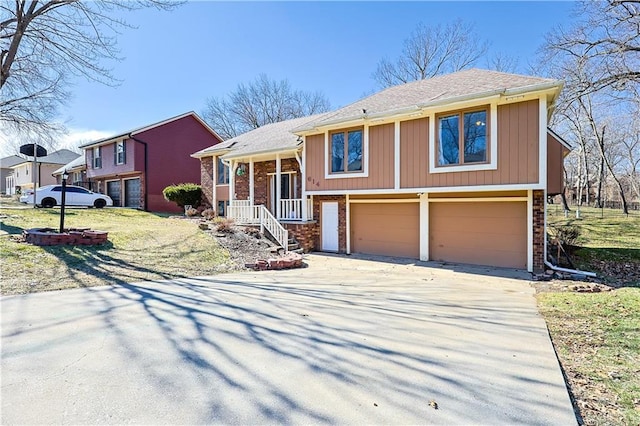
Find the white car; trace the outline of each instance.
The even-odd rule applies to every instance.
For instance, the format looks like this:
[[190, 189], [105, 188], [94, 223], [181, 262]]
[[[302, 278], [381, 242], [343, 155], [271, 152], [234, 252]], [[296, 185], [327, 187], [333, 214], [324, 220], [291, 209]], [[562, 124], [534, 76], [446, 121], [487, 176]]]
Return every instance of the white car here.
[[[109, 196], [93, 192], [81, 187], [71, 185], [67, 185], [65, 192], [65, 206], [85, 206], [89, 207], [102, 208], [106, 206], [113, 206], [113, 201]], [[47, 208], [51, 208], [57, 205], [61, 205], [62, 191], [62, 185], [48, 185], [37, 189], [36, 192], [37, 195], [36, 206]], [[30, 204], [34, 204], [33, 190], [27, 190], [25, 194], [20, 197], [20, 202]]]

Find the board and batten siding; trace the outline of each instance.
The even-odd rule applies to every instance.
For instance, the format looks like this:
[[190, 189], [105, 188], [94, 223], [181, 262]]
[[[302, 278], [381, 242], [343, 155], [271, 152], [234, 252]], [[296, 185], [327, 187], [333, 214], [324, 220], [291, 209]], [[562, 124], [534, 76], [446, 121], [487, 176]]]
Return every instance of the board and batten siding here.
[[[442, 173], [429, 174], [428, 169], [429, 160], [428, 145], [428, 133], [429, 123], [427, 118], [400, 122], [400, 137], [401, 162], [400, 183], [401, 188], [417, 188], [430, 187], [523, 184], [538, 182], [539, 158], [538, 150], [539, 140], [539, 104], [537, 100], [498, 106], [497, 113], [498, 141], [498, 162], [496, 170]], [[490, 151], [488, 155], [496, 155]]]
[[324, 141], [324, 134], [311, 135], [306, 137], [305, 149], [306, 161], [306, 187], [309, 191], [332, 190], [390, 189], [394, 188], [394, 123], [369, 127], [369, 152], [368, 177], [353, 177], [338, 179], [325, 179], [325, 164], [327, 160]]

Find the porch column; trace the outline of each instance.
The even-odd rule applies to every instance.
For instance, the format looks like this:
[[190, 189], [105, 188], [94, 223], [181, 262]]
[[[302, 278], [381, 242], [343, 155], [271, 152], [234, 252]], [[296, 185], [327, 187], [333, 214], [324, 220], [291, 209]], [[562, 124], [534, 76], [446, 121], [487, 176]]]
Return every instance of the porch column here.
[[254, 163], [252, 158], [250, 158], [249, 163], [249, 195], [250, 205], [253, 206], [254, 204]]
[[229, 199], [230, 205], [232, 204], [232, 200], [234, 200], [234, 192], [235, 192], [234, 188], [235, 184], [234, 173], [234, 162], [233, 160], [229, 160]]
[[276, 218], [279, 219], [281, 218], [281, 202], [280, 204], [281, 196], [281, 161], [279, 152], [276, 156], [276, 184], [275, 182], [276, 188], [276, 195], [275, 199], [276, 205]]
[[306, 136], [303, 139], [303, 148], [301, 157], [301, 161], [299, 162], [300, 168], [301, 184], [302, 212], [302, 221], [309, 221], [308, 215], [307, 206], [306, 181], [306, 177], [305, 173], [306, 167], [306, 158], [304, 146], [305, 146]]

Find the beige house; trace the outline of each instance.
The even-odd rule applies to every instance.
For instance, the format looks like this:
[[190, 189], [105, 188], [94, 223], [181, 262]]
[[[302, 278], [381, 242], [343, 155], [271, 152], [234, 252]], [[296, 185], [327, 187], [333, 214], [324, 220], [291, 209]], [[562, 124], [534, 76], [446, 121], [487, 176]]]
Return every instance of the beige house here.
[[55, 177], [51, 174], [55, 171], [62, 165], [66, 164], [80, 156], [80, 155], [71, 151], [66, 149], [62, 149], [54, 152], [46, 156], [37, 158], [37, 163], [33, 161], [33, 158], [25, 159], [21, 162], [11, 167], [12, 170], [11, 179], [6, 182], [13, 186], [7, 190], [14, 194], [18, 190], [32, 189], [35, 181], [37, 187], [53, 184], [57, 183]]
[[238, 222], [260, 224], [286, 247], [292, 234], [306, 250], [385, 255], [437, 261], [508, 267], [537, 271], [544, 268], [545, 248], [546, 196], [560, 192], [562, 185], [562, 161], [570, 147], [546, 127], [563, 82], [542, 78], [474, 69], [392, 87], [332, 112], [265, 126], [194, 154], [201, 162], [203, 191], [208, 202]]

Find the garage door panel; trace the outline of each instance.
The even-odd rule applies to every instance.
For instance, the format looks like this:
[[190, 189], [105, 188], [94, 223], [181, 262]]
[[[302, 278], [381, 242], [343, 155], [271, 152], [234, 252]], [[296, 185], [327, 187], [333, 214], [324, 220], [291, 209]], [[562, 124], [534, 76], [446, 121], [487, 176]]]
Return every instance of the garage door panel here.
[[360, 203], [354, 203], [350, 206], [351, 216], [351, 252], [359, 253], [417, 258], [419, 254], [419, 205], [415, 203], [390, 203], [386, 204]]
[[527, 256], [527, 225], [526, 202], [453, 202], [451, 203], [430, 203], [429, 245], [430, 249], [430, 258], [434, 260], [506, 267], [525, 268]]

